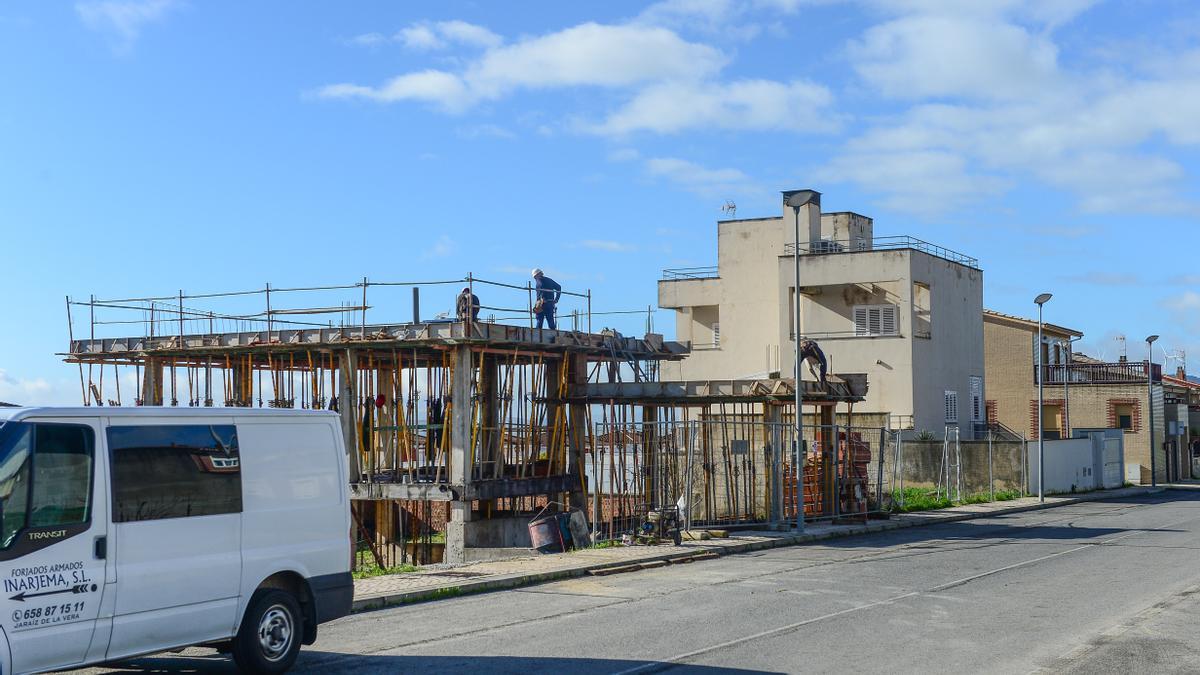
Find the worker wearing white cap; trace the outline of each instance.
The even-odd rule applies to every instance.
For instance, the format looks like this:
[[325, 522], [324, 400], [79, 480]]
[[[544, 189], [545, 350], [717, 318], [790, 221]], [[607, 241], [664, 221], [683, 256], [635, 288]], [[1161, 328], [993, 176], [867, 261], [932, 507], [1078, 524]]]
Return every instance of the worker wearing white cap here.
[[561, 286], [552, 279], [546, 276], [540, 268], [534, 268], [531, 273], [536, 285], [534, 310], [537, 321], [537, 328], [541, 329], [544, 323], [552, 330], [556, 329], [555, 312], [556, 306], [561, 294]]

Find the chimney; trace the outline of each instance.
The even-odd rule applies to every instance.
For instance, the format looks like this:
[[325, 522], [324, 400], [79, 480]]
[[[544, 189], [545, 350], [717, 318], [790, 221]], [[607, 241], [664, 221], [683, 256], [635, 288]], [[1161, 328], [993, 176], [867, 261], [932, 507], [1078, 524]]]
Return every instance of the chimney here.
[[1183, 380], [1187, 379], [1186, 369], [1182, 366], [1178, 366], [1176, 373], [1176, 378]]
[[814, 242], [821, 241], [821, 212], [820, 203], [821, 193], [814, 190], [804, 190], [783, 191], [783, 221], [785, 228], [784, 234], [787, 241], [791, 242], [794, 236], [797, 214], [799, 218], [801, 249], [808, 248]]

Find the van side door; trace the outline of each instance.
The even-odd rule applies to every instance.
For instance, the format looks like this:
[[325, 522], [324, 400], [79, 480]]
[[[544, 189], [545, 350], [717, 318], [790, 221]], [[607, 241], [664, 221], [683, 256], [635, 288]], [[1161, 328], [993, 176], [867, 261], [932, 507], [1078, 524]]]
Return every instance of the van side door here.
[[115, 606], [108, 659], [232, 637], [236, 629], [241, 573], [242, 486], [238, 438], [231, 418], [152, 420], [113, 417], [106, 430], [112, 476], [112, 511], [116, 582]]
[[14, 670], [18, 672], [65, 667], [83, 662], [92, 642], [103, 595], [108, 513], [105, 465], [96, 451], [100, 422], [67, 418], [7, 423], [0, 427], [0, 581], [0, 623], [9, 639]]

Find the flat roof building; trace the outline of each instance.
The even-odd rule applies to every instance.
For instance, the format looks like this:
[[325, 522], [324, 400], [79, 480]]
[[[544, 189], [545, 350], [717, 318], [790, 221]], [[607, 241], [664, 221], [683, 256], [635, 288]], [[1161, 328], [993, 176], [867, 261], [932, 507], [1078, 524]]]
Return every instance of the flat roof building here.
[[[976, 423], [984, 423], [983, 273], [976, 259], [909, 236], [875, 237], [871, 218], [852, 212], [820, 213], [820, 193], [799, 208], [785, 205], [788, 198], [802, 191], [788, 191], [781, 216], [718, 221], [718, 262], [713, 267], [665, 270], [658, 288], [659, 306], [676, 311], [676, 338], [692, 348], [687, 361], [663, 364], [664, 378], [693, 380], [761, 377], [793, 373], [795, 231], [799, 225], [800, 301], [800, 334], [819, 343], [829, 360], [829, 372], [866, 373], [871, 385], [865, 401], [855, 411], [887, 415], [890, 427], [926, 430], [940, 436], [947, 425], [960, 427], [962, 438], [973, 438]], [[804, 367], [803, 378], [815, 379]]]

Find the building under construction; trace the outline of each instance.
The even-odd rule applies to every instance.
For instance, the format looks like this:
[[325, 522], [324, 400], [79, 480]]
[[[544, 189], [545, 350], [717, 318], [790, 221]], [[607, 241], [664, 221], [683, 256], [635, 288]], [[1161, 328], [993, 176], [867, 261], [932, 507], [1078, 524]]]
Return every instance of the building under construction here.
[[[834, 375], [826, 386], [801, 382], [803, 404], [813, 406], [797, 439], [793, 380], [662, 382], [659, 364], [688, 357], [688, 347], [651, 332], [635, 339], [608, 329], [592, 333], [591, 293], [565, 293], [559, 331], [532, 327], [532, 289], [470, 278], [418, 283], [364, 281], [349, 285], [106, 300], [66, 301], [71, 338], [66, 360], [78, 366], [84, 405], [264, 406], [339, 411], [346, 440], [361, 561], [387, 568], [402, 562], [467, 561], [504, 549], [529, 547], [528, 521], [542, 509], [579, 509], [587, 515], [593, 536], [614, 537], [638, 525], [652, 507], [678, 505], [690, 525], [785, 525], [803, 509], [806, 517], [861, 517], [881, 507], [887, 431], [851, 428], [853, 404], [866, 394], [865, 376]], [[490, 314], [421, 320], [420, 303], [463, 285], [472, 293], [485, 287], [510, 302], [481, 308]], [[376, 317], [406, 313], [408, 298], [395, 303], [397, 287], [411, 287], [412, 321], [382, 323]], [[336, 295], [337, 304], [319, 298]]]

